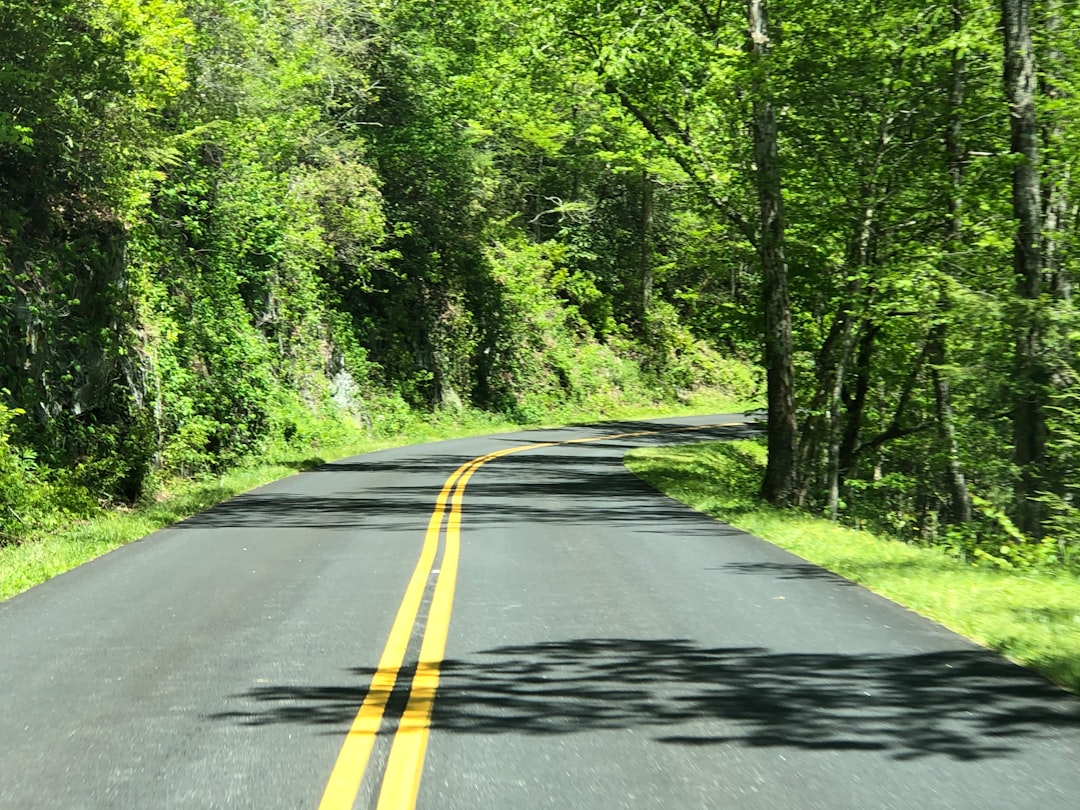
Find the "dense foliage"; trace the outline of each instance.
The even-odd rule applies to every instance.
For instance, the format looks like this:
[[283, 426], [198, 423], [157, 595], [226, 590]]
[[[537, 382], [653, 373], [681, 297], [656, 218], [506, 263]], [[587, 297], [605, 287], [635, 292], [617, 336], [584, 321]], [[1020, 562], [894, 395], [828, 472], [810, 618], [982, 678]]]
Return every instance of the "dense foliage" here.
[[[945, 545], [960, 557], [1006, 567], [1067, 562], [1075, 556], [1076, 322], [1070, 293], [1078, 199], [1069, 179], [1076, 155], [1074, 82], [1076, 9], [1053, 0], [933, 4], [871, 0], [840, 4], [752, 0], [735, 4], [560, 1], [523, 16], [549, 49], [565, 82], [604, 98], [683, 171], [681, 177], [710, 208], [725, 262], [756, 270], [739, 276], [742, 298], [710, 302], [713, 318], [738, 308], [757, 325], [770, 381], [770, 468], [762, 493], [778, 504], [790, 503], [919, 541]], [[794, 403], [784, 390], [794, 375]], [[798, 420], [795, 442], [784, 432]]]
[[[147, 497], [163, 476], [211, 474], [279, 443], [335, 440], [350, 426], [378, 435], [396, 433], [431, 410], [487, 409], [525, 422], [579, 405], [594, 411], [623, 402], [664, 401], [702, 384], [747, 394], [756, 383], [744, 364], [721, 356], [724, 340], [708, 322], [712, 266], [721, 249], [699, 247], [696, 234], [711, 227], [678, 183], [658, 195], [642, 225], [643, 196], [654, 192], [639, 134], [593, 103], [576, 122], [565, 117], [575, 94], [555, 79], [529, 92], [529, 55], [502, 29], [496, 6], [298, 0], [0, 0], [0, 371], [0, 544], [20, 539], [47, 519]], [[656, 291], [641, 291], [642, 266], [656, 265]], [[626, 153], [613, 168], [603, 149]]]
[[[392, 3], [330, 0], [0, 0], [0, 339], [0, 495], [32, 500], [62, 488], [71, 503], [137, 499], [157, 471], [192, 474], [233, 463], [275, 440], [316, 436], [350, 414], [373, 430], [392, 431], [413, 410], [480, 407], [530, 421], [555, 404], [677, 393], [696, 385], [751, 386], [735, 356], [764, 358], [771, 411], [766, 496], [1005, 566], [1066, 562], [1077, 555], [1080, 413], [1071, 283], [1078, 198], [1073, 184], [1077, 9], [1058, 0], [801, 2], [430, 0]], [[13, 500], [0, 531], [17, 535], [19, 504]]]

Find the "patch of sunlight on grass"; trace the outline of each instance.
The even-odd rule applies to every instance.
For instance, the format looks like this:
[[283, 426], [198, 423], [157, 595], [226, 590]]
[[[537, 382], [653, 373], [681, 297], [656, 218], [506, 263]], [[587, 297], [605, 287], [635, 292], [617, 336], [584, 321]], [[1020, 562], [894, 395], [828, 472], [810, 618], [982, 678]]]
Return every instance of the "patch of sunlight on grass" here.
[[772, 508], [756, 497], [765, 461], [764, 448], [757, 442], [741, 441], [634, 450], [627, 455], [626, 466], [636, 475], [674, 499], [746, 531], [877, 592], [1037, 671], [1059, 684], [1080, 694], [1080, 579], [1064, 572], [1010, 572], [970, 565], [948, 556], [939, 548], [912, 545], [837, 525], [799, 512]]

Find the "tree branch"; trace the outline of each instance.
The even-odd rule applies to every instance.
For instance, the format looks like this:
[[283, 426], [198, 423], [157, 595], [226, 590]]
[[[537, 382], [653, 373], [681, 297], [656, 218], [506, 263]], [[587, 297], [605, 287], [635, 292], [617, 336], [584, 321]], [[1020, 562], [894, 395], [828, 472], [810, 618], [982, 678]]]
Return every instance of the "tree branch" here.
[[859, 457], [864, 451], [874, 449], [891, 440], [915, 434], [935, 425], [933, 421], [921, 423], [917, 426], [905, 428], [901, 426], [901, 422], [930, 349], [930, 343], [926, 341], [909, 374], [902, 391], [891, 421], [886, 430], [867, 442], [859, 444], [852, 453], [852, 458]]
[[708, 180], [700, 174], [702, 169], [708, 174], [712, 174], [710, 165], [689, 133], [682, 130], [665, 113], [662, 117], [673, 131], [672, 135], [693, 154], [699, 165], [695, 167], [686, 155], [675, 149], [659, 124], [631, 99], [627, 93], [617, 86], [613, 80], [605, 75], [602, 67], [598, 65], [597, 69], [604, 82], [604, 88], [607, 93], [616, 97], [624, 108], [638, 121], [655, 140], [668, 147], [671, 156], [687, 174], [704, 195], [708, 202], [732, 224], [751, 245], [757, 247], [757, 234], [752, 224], [744, 217], [724, 198], [717, 196]]

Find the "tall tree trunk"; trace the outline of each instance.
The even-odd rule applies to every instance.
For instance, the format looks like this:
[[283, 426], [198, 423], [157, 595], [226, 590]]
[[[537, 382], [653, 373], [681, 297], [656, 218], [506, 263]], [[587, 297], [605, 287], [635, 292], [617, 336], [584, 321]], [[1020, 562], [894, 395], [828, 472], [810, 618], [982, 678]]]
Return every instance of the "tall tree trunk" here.
[[[939, 297], [940, 319], [929, 332], [928, 343], [939, 437], [945, 453], [945, 473], [948, 487], [951, 521], [963, 523], [971, 520], [971, 500], [959, 457], [949, 379], [944, 369], [947, 361], [947, 314], [951, 306], [945, 277], [948, 269], [941, 267], [942, 279]], [[965, 152], [963, 145], [962, 118], [961, 114], [966, 80], [966, 61], [958, 49], [953, 49], [945, 140], [946, 161], [950, 184], [945, 245], [945, 258], [955, 254], [961, 249], [962, 209], [962, 186]], [[953, 33], [958, 35], [962, 29], [963, 15], [959, 0], [952, 7]]]
[[852, 286], [848, 297], [852, 310], [841, 314], [844, 321], [833, 377], [828, 425], [829, 444], [828, 449], [828, 482], [827, 508], [830, 519], [837, 520], [839, 508], [839, 495], [846, 467], [842, 462], [844, 438], [844, 428], [841, 418], [846, 372], [856, 341], [856, 321], [862, 316], [853, 309], [862, 305], [863, 289], [861, 274], [869, 266], [872, 234], [877, 202], [877, 172], [889, 138], [888, 132], [892, 117], [883, 115], [879, 128], [877, 149], [870, 173], [870, 180], [863, 185], [861, 210], [848, 256], [849, 267], [857, 271], [857, 280]]
[[1031, 0], [1002, 0], [1002, 24], [1005, 45], [1004, 84], [1010, 112], [1011, 151], [1016, 158], [1013, 170], [1013, 212], [1018, 224], [1014, 240], [1014, 268], [1016, 292], [1019, 299], [1014, 327], [1016, 343], [1014, 370], [1017, 389], [1013, 415], [1014, 461], [1020, 471], [1016, 491], [1018, 525], [1025, 533], [1038, 534], [1041, 521], [1039, 503], [1031, 499], [1041, 488], [1040, 466], [1045, 453], [1047, 380], [1041, 328], [1037, 302], [1042, 292], [1041, 229], [1043, 224], [1040, 192], [1038, 130], [1035, 105], [1036, 63], [1030, 27]]
[[[840, 494], [846, 472], [850, 469], [850, 454], [845, 452], [857, 440], [861, 413], [855, 413], [856, 421], [845, 424], [842, 413], [852, 416], [853, 410], [844, 400], [848, 371], [861, 323], [865, 317], [866, 298], [864, 274], [868, 273], [871, 262], [871, 249], [879, 200], [878, 174], [890, 140], [893, 115], [884, 111], [880, 118], [875, 146], [868, 161], [861, 167], [864, 175], [857, 214], [854, 219], [845, 259], [847, 273], [851, 279], [847, 285], [844, 296], [846, 303], [834, 321], [817, 362], [817, 384], [810, 416], [805, 422], [799, 450], [801, 469], [809, 472], [807, 461], [818, 452], [817, 446], [826, 443], [826, 465], [821, 479], [826, 493], [826, 509], [833, 520], [838, 516]], [[804, 499], [812, 481], [800, 479], [800, 497]], [[855, 436], [848, 435], [852, 428]]]
[[946, 454], [946, 476], [949, 493], [950, 516], [953, 522], [960, 523], [971, 521], [971, 500], [959, 456], [949, 382], [943, 369], [946, 361], [946, 327], [943, 322], [934, 326], [928, 337], [928, 360], [930, 364], [935, 396], [935, 406], [939, 437]]
[[654, 278], [651, 256], [651, 243], [650, 238], [653, 215], [653, 197], [654, 183], [647, 170], [642, 169], [642, 195], [639, 228], [639, 259], [641, 284], [640, 315], [642, 332], [646, 338], [650, 338], [649, 313], [651, 306]]
[[748, 0], [748, 31], [753, 90], [753, 134], [760, 223], [758, 250], [763, 275], [768, 414], [768, 461], [761, 494], [770, 502], [779, 505], [788, 504], [794, 492], [796, 479], [797, 425], [794, 388], [793, 340], [784, 243], [781, 178], [778, 150], [778, 131], [767, 68], [769, 43], [765, 0]]
[[[1064, 259], [1066, 234], [1070, 218], [1069, 187], [1071, 176], [1069, 162], [1060, 156], [1063, 137], [1060, 115], [1051, 115], [1045, 126], [1044, 143], [1047, 153], [1044, 199], [1045, 215], [1043, 230], [1043, 262], [1050, 281], [1050, 292], [1057, 299], [1071, 304], [1071, 278]], [[1060, 102], [1066, 95], [1061, 79], [1064, 68], [1062, 55], [1056, 43], [1061, 35], [1061, 0], [1047, 0], [1045, 32], [1049, 44], [1044, 54], [1043, 93], [1052, 102]]]
[[854, 380], [844, 401], [846, 415], [839, 457], [839, 474], [842, 480], [851, 471], [856, 463], [864, 412], [872, 379], [871, 368], [871, 359], [875, 349], [875, 342], [881, 328], [879, 324], [867, 320], [861, 327], [854, 367]]
[[827, 509], [830, 520], [837, 521], [839, 512], [839, 496], [841, 484], [841, 446], [842, 442], [841, 409], [847, 364], [854, 341], [854, 331], [849, 320], [844, 337], [844, 346], [836, 367], [829, 416], [828, 479]]

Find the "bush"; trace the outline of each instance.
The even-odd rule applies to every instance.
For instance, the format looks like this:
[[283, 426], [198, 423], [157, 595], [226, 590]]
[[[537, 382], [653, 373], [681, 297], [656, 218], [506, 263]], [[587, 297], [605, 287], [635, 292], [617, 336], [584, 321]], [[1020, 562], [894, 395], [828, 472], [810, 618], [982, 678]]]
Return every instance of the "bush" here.
[[86, 514], [94, 505], [86, 489], [70, 481], [54, 484], [47, 479], [32, 450], [20, 447], [12, 442], [12, 422], [25, 411], [0, 404], [0, 545], [15, 544], [35, 536], [69, 516]]

